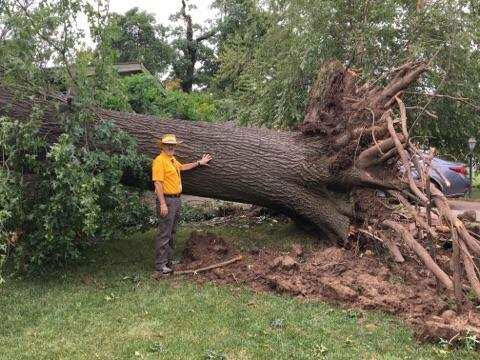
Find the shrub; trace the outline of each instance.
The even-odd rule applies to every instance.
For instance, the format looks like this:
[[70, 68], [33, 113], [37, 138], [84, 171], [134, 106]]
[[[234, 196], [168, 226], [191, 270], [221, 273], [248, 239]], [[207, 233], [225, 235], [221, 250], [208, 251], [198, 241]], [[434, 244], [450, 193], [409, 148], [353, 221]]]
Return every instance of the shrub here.
[[125, 77], [121, 81], [120, 89], [124, 94], [108, 96], [102, 101], [101, 106], [109, 109], [121, 111], [125, 110], [124, 103], [121, 99], [125, 97], [128, 103], [129, 108], [137, 113], [153, 115], [161, 117], [176, 117], [188, 120], [212, 122], [217, 121], [218, 117], [218, 108], [217, 103], [211, 94], [199, 91], [189, 93], [185, 93], [177, 89], [165, 90], [159, 80], [153, 76], [148, 74], [139, 74]]
[[162, 109], [164, 115], [169, 115], [195, 121], [200, 121], [213, 122], [218, 121], [217, 106], [213, 96], [207, 93], [199, 92], [185, 93], [179, 90], [173, 90], [167, 92], [165, 97], [163, 98], [160, 106]]
[[78, 140], [82, 138], [83, 131], [78, 131], [78, 137], [71, 133], [62, 133], [57, 142], [50, 145], [45, 142], [39, 132], [36, 121], [22, 123], [3, 117], [0, 121], [0, 151], [3, 155], [0, 171], [0, 242], [4, 257], [8, 252], [12, 265], [19, 270], [38, 270], [47, 265], [65, 265], [70, 261], [80, 259], [83, 250], [95, 240], [107, 240], [129, 231], [137, 231], [149, 227], [150, 213], [148, 208], [140, 203], [140, 192], [123, 186], [120, 181], [125, 169], [140, 174], [144, 173], [145, 160], [136, 154], [134, 141], [107, 122], [94, 125], [91, 140], [97, 147], [88, 150], [78, 145]]

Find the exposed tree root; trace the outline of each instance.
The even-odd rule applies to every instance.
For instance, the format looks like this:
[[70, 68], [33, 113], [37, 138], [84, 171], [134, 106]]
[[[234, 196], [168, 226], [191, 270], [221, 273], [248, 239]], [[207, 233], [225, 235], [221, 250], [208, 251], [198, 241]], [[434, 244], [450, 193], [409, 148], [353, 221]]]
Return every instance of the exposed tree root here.
[[[362, 199], [357, 204], [365, 213], [358, 219], [368, 230], [361, 229], [357, 230], [387, 247], [396, 262], [405, 260], [394, 238], [386, 240], [376, 234], [381, 233], [377, 227], [387, 227], [393, 230], [423, 262], [439, 281], [455, 297], [459, 310], [464, 302], [462, 276], [464, 270], [471, 289], [480, 301], [480, 282], [477, 274], [474, 256], [480, 256], [480, 242], [472, 236], [464, 225], [451, 210], [444, 194], [429, 181], [430, 164], [434, 154], [433, 148], [429, 153], [419, 150], [410, 138], [407, 125], [407, 111], [400, 94], [421, 75], [429, 66], [425, 63], [408, 62], [399, 68], [388, 85], [382, 88], [367, 84], [355, 87], [355, 74], [347, 70], [342, 71], [338, 64], [328, 65], [319, 74], [315, 86], [323, 86], [321, 91], [315, 87], [310, 91], [311, 96], [304, 123], [301, 128], [305, 135], [329, 138], [332, 157], [331, 173], [339, 172], [350, 166], [360, 170], [364, 181], [351, 182], [361, 187], [375, 187], [379, 189], [397, 189], [387, 191], [408, 214], [407, 219], [412, 218], [417, 227], [418, 240], [400, 220], [398, 211], [388, 206], [375, 213], [372, 204]], [[439, 236], [435, 225], [451, 229], [453, 249], [450, 269], [442, 268], [437, 262], [435, 249]], [[438, 210], [439, 217], [432, 226], [432, 205]], [[419, 210], [418, 205], [426, 209], [424, 214]], [[413, 166], [418, 176], [414, 177], [412, 173]], [[431, 253], [424, 247], [425, 242]]]
[[[412, 165], [411, 160], [421, 153], [409, 140], [406, 124], [406, 118], [405, 107], [400, 99], [396, 97], [401, 113], [402, 134], [410, 151], [405, 150], [403, 144], [399, 141], [398, 136], [394, 128], [392, 119], [389, 114], [385, 117], [387, 122], [390, 135], [395, 142], [396, 149], [405, 170], [407, 178], [405, 182], [412, 193], [417, 197], [421, 204], [426, 205], [428, 222], [424, 221], [419, 213], [407, 200], [397, 193], [391, 192], [406, 208], [415, 219], [417, 224], [427, 232], [432, 243], [438, 237], [431, 225], [430, 216], [431, 197], [443, 220], [444, 218], [449, 223], [452, 229], [452, 238], [455, 252], [460, 252], [461, 256], [456, 253], [452, 255], [453, 283], [450, 278], [438, 265], [421, 244], [414, 240], [410, 233], [401, 225], [391, 220], [387, 220], [382, 223], [397, 231], [407, 243], [417, 254], [421, 258], [425, 265], [447, 289], [454, 291], [458, 309], [462, 307], [463, 298], [461, 290], [461, 276], [460, 259], [462, 259], [467, 278], [474, 293], [480, 300], [480, 282], [476, 273], [474, 260], [469, 251], [470, 250], [479, 256], [480, 243], [469, 234], [465, 226], [451, 210], [445, 197], [429, 180], [427, 175], [429, 170], [425, 168], [425, 164], [429, 164], [430, 159], [426, 156], [421, 155], [423, 161], [417, 161], [415, 165], [419, 174], [419, 179], [415, 180], [412, 176], [410, 169]], [[435, 247], [434, 242], [430, 246]]]
[[[480, 283], [475, 270], [475, 263], [468, 249], [479, 255], [480, 243], [470, 235], [464, 225], [451, 210], [443, 193], [430, 183], [428, 176], [424, 176], [429, 173], [424, 164], [429, 164], [430, 159], [425, 155], [422, 162], [418, 161], [415, 165], [420, 176], [419, 180], [414, 180], [410, 170], [411, 164], [409, 160], [422, 153], [416, 149], [414, 145], [409, 142], [406, 121], [405, 107], [400, 99], [396, 97], [401, 113], [402, 132], [410, 151], [406, 151], [399, 140], [393, 126], [393, 122], [390, 116], [386, 117], [390, 134], [395, 141], [397, 152], [406, 171], [408, 187], [421, 202], [427, 206], [427, 217], [429, 221], [425, 223], [418, 212], [403, 198], [398, 194], [394, 194], [397, 198], [415, 218], [417, 223], [429, 233], [429, 238], [432, 242], [437, 236], [431, 225], [430, 217], [431, 196], [433, 196], [433, 201], [440, 214], [451, 226], [452, 239], [454, 246], [459, 248], [469, 283], [476, 296], [480, 299]], [[440, 268], [428, 253], [400, 224], [388, 220], [383, 223], [393, 228], [401, 234], [403, 238], [415, 251], [425, 264], [428, 269], [432, 271], [441, 283], [449, 290], [455, 289], [455, 296], [459, 309], [462, 305], [461, 286], [460, 264], [460, 257], [453, 256], [452, 263], [454, 283]], [[422, 182], [417, 186], [417, 181]], [[434, 248], [435, 244], [429, 244]]]
[[370, 237], [376, 240], [387, 247], [395, 261], [399, 263], [403, 263], [405, 260], [398, 247], [391, 239], [387, 238], [382, 238], [363, 229], [358, 229], [358, 231], [369, 236]]
[[386, 246], [389, 250], [393, 257], [396, 262], [401, 263], [405, 262], [405, 260], [398, 247], [392, 239], [386, 238], [385, 238], [384, 242]]
[[480, 298], [480, 283], [475, 270], [475, 266], [471, 255], [463, 242], [459, 239], [459, 245], [464, 264], [465, 269], [468, 279], [477, 298]]
[[419, 256], [426, 266], [440, 281], [448, 290], [453, 290], [453, 284], [450, 278], [438, 265], [432, 258], [421, 244], [419, 244], [405, 227], [398, 223], [390, 220], [382, 222], [387, 226], [400, 233], [403, 238], [410, 248]]
[[436, 231], [427, 223], [425, 221], [419, 214], [417, 210], [397, 191], [389, 191], [389, 193], [395, 197], [408, 211], [414, 218], [417, 224], [418, 224], [434, 238], [437, 238], [438, 235]]
[[454, 292], [458, 312], [461, 312], [463, 308], [464, 298], [462, 290], [462, 270], [460, 260], [460, 249], [458, 239], [458, 234], [455, 229], [451, 228], [452, 238], [452, 268], [453, 272]]

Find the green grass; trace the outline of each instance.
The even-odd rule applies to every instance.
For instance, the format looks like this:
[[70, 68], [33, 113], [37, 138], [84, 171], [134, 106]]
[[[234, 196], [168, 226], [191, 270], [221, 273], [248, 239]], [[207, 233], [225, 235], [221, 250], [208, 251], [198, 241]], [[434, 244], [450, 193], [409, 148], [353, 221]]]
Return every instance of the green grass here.
[[472, 190], [471, 197], [467, 197], [467, 199], [473, 199], [478, 201], [480, 198], [480, 188], [476, 187], [473, 187]]
[[271, 219], [267, 218], [259, 224], [251, 224], [248, 219], [240, 219], [235, 226], [203, 227], [200, 229], [203, 231], [216, 233], [232, 243], [237, 248], [243, 250], [249, 250], [254, 248], [267, 247], [273, 246], [282, 251], [286, 251], [290, 250], [293, 243], [298, 243], [308, 249], [313, 246], [318, 240], [315, 236], [296, 227], [294, 223], [278, 223]]
[[[200, 286], [180, 277], [159, 282], [149, 279], [153, 263], [153, 231], [109, 244], [90, 254], [83, 265], [37, 278], [9, 279], [0, 291], [0, 359], [266, 359], [478, 359], [478, 353], [463, 350], [455, 351], [429, 344], [421, 345], [413, 340], [411, 331], [392, 318], [376, 312], [351, 312], [323, 303], [306, 303], [291, 297], [252, 293], [249, 289], [233, 287]], [[312, 240], [289, 224], [271, 225], [267, 222], [252, 228], [219, 226], [207, 230], [221, 234], [244, 248], [258, 247], [263, 243], [276, 243], [281, 248], [287, 248], [291, 242], [305, 243]], [[177, 255], [178, 257], [191, 230], [183, 226], [179, 233]]]

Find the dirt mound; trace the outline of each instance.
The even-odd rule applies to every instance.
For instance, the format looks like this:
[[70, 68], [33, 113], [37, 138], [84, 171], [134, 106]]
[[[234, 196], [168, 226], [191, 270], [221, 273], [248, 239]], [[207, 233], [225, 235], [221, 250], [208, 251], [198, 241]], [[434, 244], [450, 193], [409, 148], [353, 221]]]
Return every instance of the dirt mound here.
[[[351, 250], [335, 247], [317, 248], [313, 251], [307, 252], [296, 243], [288, 254], [271, 248], [256, 249], [243, 254], [243, 261], [209, 271], [191, 275], [199, 282], [211, 282], [219, 284], [246, 284], [256, 291], [272, 291], [312, 299], [319, 299], [337, 303], [349, 308], [371, 310], [376, 309], [398, 316], [412, 326], [419, 339], [426, 340], [451, 339], [460, 334], [474, 333], [480, 336], [480, 315], [473, 308], [457, 315], [451, 308], [453, 304], [447, 297], [438, 297], [436, 278], [413, 260], [400, 264], [379, 261], [372, 251], [367, 250], [360, 256]], [[213, 234], [193, 232], [187, 244], [183, 261], [175, 270], [194, 269], [225, 261], [241, 253], [223, 239]]]

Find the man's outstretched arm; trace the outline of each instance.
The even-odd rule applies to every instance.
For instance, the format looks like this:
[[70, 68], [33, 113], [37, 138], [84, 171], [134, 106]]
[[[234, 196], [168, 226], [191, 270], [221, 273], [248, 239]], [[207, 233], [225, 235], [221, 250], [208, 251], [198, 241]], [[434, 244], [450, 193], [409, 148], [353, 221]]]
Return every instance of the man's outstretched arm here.
[[212, 161], [212, 156], [209, 154], [204, 154], [201, 159], [195, 162], [191, 163], [183, 164], [180, 168], [181, 171], [184, 171], [193, 169], [201, 165], [206, 165], [211, 159]]

